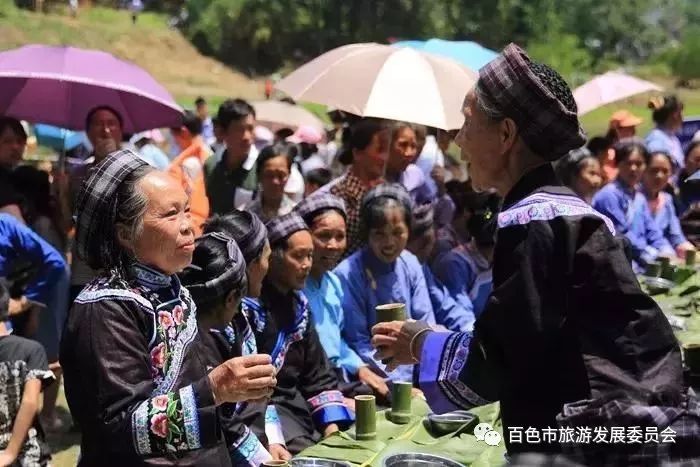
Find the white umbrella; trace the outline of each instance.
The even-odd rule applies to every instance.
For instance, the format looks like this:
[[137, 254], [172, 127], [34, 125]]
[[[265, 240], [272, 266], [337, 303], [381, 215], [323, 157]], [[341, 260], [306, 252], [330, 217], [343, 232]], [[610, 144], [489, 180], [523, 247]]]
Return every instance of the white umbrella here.
[[662, 91], [661, 87], [651, 82], [647, 81], [619, 72], [609, 72], [597, 76], [579, 87], [573, 93], [577, 104], [579, 116], [603, 106], [638, 94], [654, 91]]
[[323, 134], [325, 131], [324, 122], [311, 112], [303, 107], [280, 101], [270, 100], [251, 102], [256, 112], [256, 119], [257, 123], [266, 127], [273, 131], [286, 127], [295, 130], [301, 126], [310, 126], [316, 129]]
[[463, 122], [462, 105], [466, 93], [475, 83], [478, 77], [477, 73], [450, 59], [436, 56], [409, 48], [400, 48], [372, 43], [346, 45], [332, 50], [307, 63], [277, 83], [276, 87], [296, 100], [324, 104], [359, 116], [383, 118], [421, 124], [448, 130], [460, 128]]

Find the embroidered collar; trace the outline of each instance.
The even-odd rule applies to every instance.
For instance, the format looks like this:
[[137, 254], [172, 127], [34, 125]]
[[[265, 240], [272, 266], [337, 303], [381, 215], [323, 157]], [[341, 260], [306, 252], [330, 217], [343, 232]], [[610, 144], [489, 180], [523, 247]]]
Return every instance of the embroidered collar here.
[[561, 183], [558, 181], [551, 164], [547, 163], [533, 169], [521, 177], [520, 179], [507, 194], [504, 199], [502, 210], [506, 210], [538, 189], [544, 186], [561, 186]]
[[144, 265], [139, 263], [135, 263], [129, 268], [132, 275], [140, 285], [142, 285], [150, 289], [155, 290], [171, 286], [173, 283], [173, 276], [169, 276], [162, 273], [153, 268]]

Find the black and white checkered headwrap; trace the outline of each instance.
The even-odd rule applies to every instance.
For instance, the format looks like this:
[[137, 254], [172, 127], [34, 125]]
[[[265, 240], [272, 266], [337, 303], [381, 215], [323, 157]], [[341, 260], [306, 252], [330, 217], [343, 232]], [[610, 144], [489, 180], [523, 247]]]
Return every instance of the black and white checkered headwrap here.
[[114, 152], [93, 168], [88, 178], [84, 181], [76, 203], [76, 243], [78, 255], [94, 269], [103, 269], [114, 262], [114, 253], [118, 251], [116, 237], [114, 230], [119, 200], [117, 194], [120, 187], [127, 178], [138, 169], [149, 167], [147, 163], [139, 157], [132, 151], [127, 149]]
[[285, 215], [270, 220], [266, 225], [268, 232], [268, 239], [271, 246], [275, 246], [275, 244], [285, 239], [294, 233], [301, 230], [308, 230], [308, 227], [300, 215], [294, 211]]
[[412, 216], [411, 234], [417, 237], [429, 231], [434, 225], [434, 209], [432, 203], [427, 203], [414, 206]]
[[294, 209], [305, 221], [308, 225], [314, 219], [315, 215], [321, 211], [332, 209], [337, 211], [347, 220], [347, 214], [344, 201], [340, 198], [334, 195], [327, 193], [315, 193], [310, 196], [302, 200]]
[[[187, 288], [198, 305], [218, 299], [226, 295], [233, 289], [245, 289], [247, 285], [247, 266], [242, 253], [237, 244], [232, 238], [222, 232], [210, 232], [203, 235], [196, 240], [197, 245], [194, 252], [192, 264], [187, 267], [183, 276], [183, 283]], [[196, 270], [199, 275], [207, 276], [207, 265], [197, 250], [202, 247], [202, 243], [211, 240], [223, 242], [226, 246], [228, 254], [225, 272], [219, 276], [203, 281], [188, 283], [188, 270]]]
[[383, 197], [388, 197], [394, 199], [403, 205], [409, 214], [412, 210], [412, 201], [409, 193], [404, 186], [398, 183], [384, 183], [374, 187], [366, 193], [362, 201], [361, 211], [364, 211], [371, 202]]
[[244, 217], [248, 217], [250, 221], [250, 229], [240, 238], [236, 241], [239, 247], [244, 256], [246, 263], [252, 262], [259, 257], [264, 247], [266, 238], [268, 234], [267, 229], [261, 219], [256, 215], [248, 211], [237, 211], [237, 215], [239, 214]]

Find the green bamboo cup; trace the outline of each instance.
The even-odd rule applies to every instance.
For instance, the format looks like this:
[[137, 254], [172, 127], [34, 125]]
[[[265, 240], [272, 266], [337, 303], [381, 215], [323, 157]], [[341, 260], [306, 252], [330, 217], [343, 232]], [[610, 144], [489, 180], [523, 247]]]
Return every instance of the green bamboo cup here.
[[289, 467], [290, 465], [289, 461], [281, 460], [270, 460], [263, 462], [262, 466], [267, 467]]
[[360, 395], [355, 397], [356, 420], [355, 431], [357, 440], [372, 440], [376, 439], [376, 412], [377, 414], [375, 396], [371, 395]]
[[406, 309], [405, 304], [399, 303], [390, 303], [388, 304], [380, 305], [375, 308], [376, 314], [376, 322], [378, 323], [396, 321], [402, 321], [406, 320]]
[[399, 424], [405, 424], [409, 423], [412, 417], [411, 411], [412, 393], [412, 382], [394, 382], [392, 385], [392, 407], [390, 417], [392, 422]]
[[687, 250], [685, 256], [685, 262], [686, 266], [694, 266], [696, 261], [696, 250]]
[[645, 276], [650, 277], [659, 277], [661, 274], [662, 265], [658, 262], [651, 262], [647, 264], [645, 272]]

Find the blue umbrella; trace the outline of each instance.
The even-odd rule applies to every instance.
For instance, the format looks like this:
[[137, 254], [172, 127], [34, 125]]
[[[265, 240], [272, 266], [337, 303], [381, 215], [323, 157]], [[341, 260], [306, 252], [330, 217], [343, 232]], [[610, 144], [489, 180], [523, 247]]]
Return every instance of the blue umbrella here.
[[437, 55], [445, 56], [461, 63], [472, 70], [477, 71], [489, 62], [497, 57], [498, 53], [486, 48], [475, 42], [469, 41], [450, 41], [434, 38], [426, 41], [409, 40], [396, 42], [392, 45], [399, 47], [408, 47], [420, 50]]
[[62, 152], [69, 151], [77, 147], [84, 142], [84, 138], [82, 133], [69, 130], [46, 124], [34, 124], [34, 133], [37, 139], [38, 144], [49, 147], [57, 151]]

